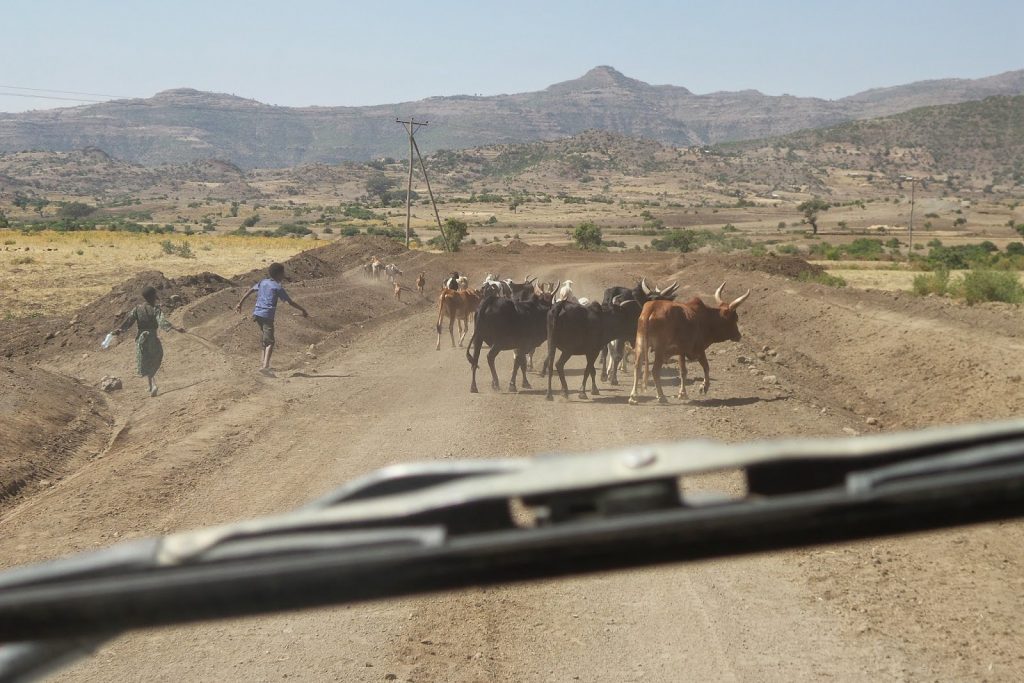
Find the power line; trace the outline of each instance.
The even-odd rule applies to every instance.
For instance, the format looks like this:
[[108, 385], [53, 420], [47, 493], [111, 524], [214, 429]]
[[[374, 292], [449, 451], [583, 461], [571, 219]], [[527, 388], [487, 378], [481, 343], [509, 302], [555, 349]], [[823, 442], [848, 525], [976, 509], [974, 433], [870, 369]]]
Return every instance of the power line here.
[[0, 88], [4, 88], [14, 90], [23, 90], [37, 92], [46, 92], [64, 94], [82, 95], [126, 99], [130, 99], [129, 97], [121, 95], [115, 95], [99, 93], [88, 92], [38, 88], [18, 86], [0, 85]]
[[102, 103], [110, 101], [108, 100], [103, 100], [76, 98], [48, 95], [41, 95], [25, 93], [0, 92], [0, 97], [19, 97], [35, 99], [44, 99], [77, 102]]

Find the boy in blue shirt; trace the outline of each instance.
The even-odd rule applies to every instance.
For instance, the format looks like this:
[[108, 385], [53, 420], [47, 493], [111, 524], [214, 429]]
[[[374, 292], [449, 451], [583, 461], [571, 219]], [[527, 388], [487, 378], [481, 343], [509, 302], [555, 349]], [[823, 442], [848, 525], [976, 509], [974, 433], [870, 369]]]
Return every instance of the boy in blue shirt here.
[[269, 278], [265, 278], [248, 290], [235, 307], [236, 311], [241, 312], [241, 306], [252, 293], [257, 292], [256, 304], [253, 313], [253, 320], [260, 326], [263, 348], [261, 373], [269, 376], [273, 375], [270, 365], [271, 358], [275, 342], [274, 331], [274, 318], [278, 299], [284, 301], [300, 311], [304, 317], [308, 317], [308, 311], [290, 298], [281, 283], [284, 276], [284, 265], [275, 262], [269, 266]]

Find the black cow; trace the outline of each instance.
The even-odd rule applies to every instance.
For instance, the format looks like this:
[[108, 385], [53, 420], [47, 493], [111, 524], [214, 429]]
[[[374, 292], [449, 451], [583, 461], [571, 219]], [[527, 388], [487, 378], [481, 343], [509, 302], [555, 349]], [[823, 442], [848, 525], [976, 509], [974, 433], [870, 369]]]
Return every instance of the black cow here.
[[611, 340], [620, 338], [636, 328], [636, 321], [643, 306], [633, 299], [622, 301], [617, 296], [612, 304], [599, 304], [594, 302], [584, 305], [575, 302], [563, 301], [555, 303], [547, 315], [547, 331], [548, 353], [545, 365], [548, 376], [548, 389], [546, 398], [552, 401], [552, 365], [556, 348], [560, 351], [559, 359], [554, 364], [560, 379], [563, 395], [568, 399], [568, 389], [564, 373], [565, 362], [573, 355], [585, 355], [587, 360], [579, 398], [587, 398], [586, 390], [587, 378], [591, 380], [592, 392], [597, 395], [595, 364], [599, 354]]
[[522, 370], [524, 388], [530, 388], [526, 375], [526, 355], [533, 352], [546, 338], [546, 315], [551, 306], [551, 295], [537, 295], [524, 300], [511, 299], [490, 295], [483, 299], [476, 311], [474, 330], [466, 355], [472, 369], [471, 393], [477, 393], [476, 375], [482, 344], [487, 343], [490, 347], [487, 357], [492, 377], [492, 388], [499, 389], [499, 382], [493, 361], [501, 350], [514, 350], [515, 354], [509, 391], [517, 391], [515, 382], [517, 370]]
[[[656, 287], [651, 288], [644, 277], [633, 289], [620, 286], [607, 288], [604, 293], [603, 304], [612, 305], [614, 301], [636, 301], [640, 306], [627, 308], [632, 318], [628, 329], [623, 330], [622, 335], [611, 339], [606, 348], [601, 350], [599, 361], [602, 369], [601, 378], [603, 382], [608, 381], [613, 385], [618, 385], [617, 374], [618, 368], [624, 357], [625, 343], [632, 344], [636, 336], [637, 322], [643, 304], [650, 300], [674, 300], [678, 284], [674, 283], [662, 290]], [[607, 362], [610, 351], [611, 363]]]
[[526, 300], [533, 296], [536, 292], [534, 284], [537, 278], [528, 276], [523, 283], [513, 283], [510, 279], [505, 281], [511, 291], [511, 298], [521, 300]]

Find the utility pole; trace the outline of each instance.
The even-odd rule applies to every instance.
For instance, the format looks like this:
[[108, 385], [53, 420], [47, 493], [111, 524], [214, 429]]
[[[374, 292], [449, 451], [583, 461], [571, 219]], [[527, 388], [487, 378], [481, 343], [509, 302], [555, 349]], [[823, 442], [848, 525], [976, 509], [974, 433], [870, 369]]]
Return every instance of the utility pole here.
[[913, 223], [915, 199], [915, 195], [916, 177], [902, 176], [901, 180], [905, 181], [910, 180], [912, 189], [911, 198], [911, 206], [908, 231], [908, 243], [909, 253], [912, 254], [913, 246]]
[[409, 168], [406, 206], [407, 210], [406, 227], [406, 248], [409, 248], [411, 228], [411, 191], [414, 163], [414, 153], [419, 158], [420, 164], [428, 190], [437, 222], [446, 251], [452, 251], [442, 227], [438, 211], [430, 185], [424, 162], [414, 138], [415, 134], [421, 127], [429, 125], [429, 122], [416, 122], [413, 116], [407, 121], [396, 118], [396, 122], [403, 124], [407, 131], [409, 138]]

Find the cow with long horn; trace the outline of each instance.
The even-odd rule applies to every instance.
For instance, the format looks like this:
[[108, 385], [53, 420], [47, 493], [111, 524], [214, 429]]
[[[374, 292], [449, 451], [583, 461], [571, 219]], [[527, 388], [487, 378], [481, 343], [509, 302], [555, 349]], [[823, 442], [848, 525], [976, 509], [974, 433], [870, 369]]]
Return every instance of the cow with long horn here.
[[710, 375], [706, 349], [712, 344], [727, 341], [741, 341], [736, 310], [750, 295], [750, 290], [727, 304], [720, 298], [725, 286], [724, 282], [715, 291], [716, 307], [709, 307], [696, 297], [684, 303], [656, 300], [645, 303], [638, 320], [635, 348], [637, 358], [634, 369], [634, 384], [629, 400], [629, 404], [636, 404], [641, 377], [646, 371], [649, 349], [653, 354], [651, 372], [659, 402], [667, 402], [659, 378], [661, 367], [667, 358], [678, 355], [680, 379], [679, 399], [687, 399], [686, 384], [686, 359], [697, 360], [703, 369], [704, 377], [700, 390], [700, 394], [707, 394], [710, 384]]
[[643, 304], [650, 300], [673, 300], [678, 286], [676, 282], [662, 289], [650, 286], [643, 277], [634, 288], [619, 286], [606, 289], [604, 293], [603, 304], [610, 305], [615, 301], [636, 301], [639, 305], [631, 309], [633, 317], [632, 324], [624, 329], [607, 344], [601, 351], [599, 360], [602, 382], [608, 381], [613, 385], [618, 385], [617, 374], [620, 363], [624, 365], [626, 357], [625, 350], [627, 344], [632, 344], [636, 335], [636, 322]]

